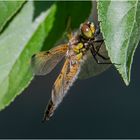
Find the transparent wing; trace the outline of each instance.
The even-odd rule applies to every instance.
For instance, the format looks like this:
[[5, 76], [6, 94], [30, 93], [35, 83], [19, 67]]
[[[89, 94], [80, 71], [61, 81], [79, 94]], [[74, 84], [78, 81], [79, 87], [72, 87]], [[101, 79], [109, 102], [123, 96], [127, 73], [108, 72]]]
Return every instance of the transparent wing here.
[[63, 45], [58, 46], [48, 51], [39, 52], [39, 53], [33, 55], [31, 61], [31, 65], [33, 72], [37, 75], [45, 75], [52, 71], [53, 68], [61, 61], [65, 54], [67, 50], [67, 46], [68, 48], [67, 44], [63, 44]]
[[[87, 54], [87, 58], [83, 64], [81, 68], [81, 70], [79, 74], [79, 78], [78, 76], [79, 79], [84, 79], [99, 75], [100, 74], [106, 70], [112, 65], [110, 64], [97, 64], [92, 55], [90, 51], [88, 51]], [[108, 54], [105, 47], [105, 45], [104, 43], [100, 49], [99, 53], [106, 57], [108, 57]], [[99, 57], [96, 58], [101, 62], [106, 62], [106, 61]], [[97, 44], [99, 43], [95, 44], [95, 45], [99, 45]]]
[[72, 85], [77, 78], [77, 76], [80, 70], [80, 64], [75, 64], [70, 66], [70, 64], [69, 60], [65, 60], [67, 61], [65, 62], [61, 72], [55, 82], [52, 90], [52, 95], [47, 107], [46, 110], [43, 121], [48, 120], [49, 120], [49, 119], [53, 114], [55, 110], [62, 101], [64, 96], [65, 96], [68, 90]]

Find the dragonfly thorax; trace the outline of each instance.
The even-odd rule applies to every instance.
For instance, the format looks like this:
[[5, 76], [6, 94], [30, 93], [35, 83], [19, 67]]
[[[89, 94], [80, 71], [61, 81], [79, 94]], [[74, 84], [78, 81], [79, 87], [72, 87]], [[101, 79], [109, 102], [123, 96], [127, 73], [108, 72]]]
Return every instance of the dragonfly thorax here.
[[82, 34], [78, 34], [75, 36], [69, 41], [68, 46], [67, 56], [75, 56], [78, 61], [82, 60], [84, 56], [85, 56], [87, 52], [90, 48], [90, 46], [91, 48], [94, 41], [94, 38], [89, 39], [85, 38], [82, 36], [80, 35]]

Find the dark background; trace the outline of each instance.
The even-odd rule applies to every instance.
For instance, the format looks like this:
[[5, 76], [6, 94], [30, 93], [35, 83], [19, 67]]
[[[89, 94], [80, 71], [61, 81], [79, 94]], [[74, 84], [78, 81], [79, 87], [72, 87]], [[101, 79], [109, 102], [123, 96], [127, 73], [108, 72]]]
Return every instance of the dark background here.
[[41, 123], [44, 111], [51, 94], [51, 89], [54, 82], [60, 69], [60, 65], [51, 73], [49, 75], [42, 77], [35, 77], [35, 78], [27, 89], [19, 96], [16, 99], [11, 105], [4, 110], [0, 112], [0, 138], [140, 138], [140, 94], [139, 90], [140, 86], [140, 61], [139, 57], [140, 51], [140, 44], [136, 51], [132, 68], [131, 82], [129, 86], [125, 86], [125, 85], [117, 71], [112, 67], [100, 75], [86, 80], [77, 80], [74, 85], [69, 91], [67, 96], [57, 110], [54, 115], [49, 122], [45, 123]]
[[47, 76], [43, 77], [36, 77], [32, 82], [28, 88], [24, 91], [22, 95], [18, 96], [14, 102], [8, 107], [0, 113], [0, 138], [140, 138], [140, 94], [139, 90], [140, 86], [140, 66], [139, 64], [140, 44], [136, 51], [133, 64], [132, 71], [131, 81], [130, 85], [126, 87], [117, 71], [112, 67], [100, 75], [86, 80], [77, 80], [74, 85], [69, 91], [67, 96], [59, 107], [50, 121], [46, 123], [41, 123], [43, 112], [48, 101], [51, 93], [51, 89], [58, 72], [59, 66], [52, 73]]

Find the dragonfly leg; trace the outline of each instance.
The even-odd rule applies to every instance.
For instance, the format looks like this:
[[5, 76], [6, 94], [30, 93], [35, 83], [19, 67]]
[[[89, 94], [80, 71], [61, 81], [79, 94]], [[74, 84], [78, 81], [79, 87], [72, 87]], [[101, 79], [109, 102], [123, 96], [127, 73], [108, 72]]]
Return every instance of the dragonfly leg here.
[[95, 51], [94, 46], [90, 49], [90, 50], [94, 59], [95, 60], [97, 64], [113, 64], [110, 62], [100, 62], [97, 58], [96, 56], [98, 55], [99, 56], [103, 59], [108, 60], [108, 57], [107, 59], [103, 56], [97, 52]]
[[[99, 42], [100, 43], [100, 45], [93, 49], [95, 50], [95, 54], [97, 54], [100, 57], [105, 60], [109, 60], [110, 58], [109, 57], [106, 57], [102, 55], [99, 52], [101, 47], [101, 48], [104, 42], [104, 39], [101, 39], [101, 40], [97, 40], [93, 42]], [[93, 47], [95, 47], [93, 46]]]
[[98, 53], [99, 52], [101, 47], [102, 47], [102, 45], [104, 42], [104, 40], [98, 40], [94, 42], [99, 42], [100, 44], [100, 45], [96, 47], [96, 52]]
[[[96, 47], [96, 50], [94, 46], [93, 45], [92, 49], [94, 53], [94, 58], [97, 63], [97, 60], [96, 55], [97, 55], [103, 59], [106, 60], [110, 60], [110, 58], [108, 57], [106, 57], [100, 54], [99, 51], [104, 41], [104, 39], [100, 40], [96, 40], [95, 42], [101, 42], [101, 44], [100, 45]], [[99, 61], [98, 64], [108, 64], [121, 65], [121, 64], [114, 63], [108, 62], [100, 63]], [[92, 53], [92, 55], [93, 55], [93, 54]]]
[[110, 58], [108, 57], [106, 57], [102, 55], [98, 52], [96, 52], [96, 56], [97, 55], [103, 59], [106, 60], [110, 60]]

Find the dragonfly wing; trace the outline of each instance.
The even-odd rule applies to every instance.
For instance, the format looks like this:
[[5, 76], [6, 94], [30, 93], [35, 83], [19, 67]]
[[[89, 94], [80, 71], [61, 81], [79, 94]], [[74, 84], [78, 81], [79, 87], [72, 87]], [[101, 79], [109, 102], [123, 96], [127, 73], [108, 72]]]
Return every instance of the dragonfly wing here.
[[[100, 74], [106, 70], [112, 65], [110, 64], [97, 64], [97, 63], [94, 59], [90, 51], [88, 51], [87, 54], [87, 58], [83, 64], [81, 68], [81, 72], [80, 70], [79, 77], [77, 78], [82, 79], [86, 79], [91, 77], [96, 76]], [[107, 52], [104, 43], [103, 45], [100, 49], [99, 53], [106, 57], [108, 57], [108, 53]], [[101, 62], [105, 61], [101, 58], [97, 56], [97, 59]], [[97, 45], [99, 44], [94, 44]]]
[[49, 119], [53, 114], [55, 110], [62, 101], [64, 96], [65, 96], [70, 87], [74, 82], [77, 78], [78, 74], [80, 70], [80, 64], [78, 64], [70, 65], [70, 63], [68, 59], [67, 58], [66, 62], [65, 62], [61, 72], [55, 82], [53, 87], [52, 92], [51, 100], [50, 100], [45, 113], [44, 118], [43, 120], [46, 121], [44, 120], [49, 120]]
[[49, 51], [45, 51], [41, 52], [38, 53], [33, 55], [31, 61], [31, 65], [33, 72], [37, 75], [45, 75], [52, 71], [52, 70], [62, 59], [64, 57], [68, 47], [67, 44], [63, 44], [65, 45], [61, 45], [54, 48]]

